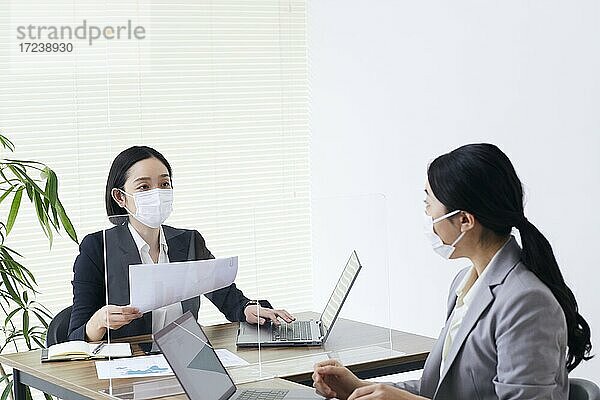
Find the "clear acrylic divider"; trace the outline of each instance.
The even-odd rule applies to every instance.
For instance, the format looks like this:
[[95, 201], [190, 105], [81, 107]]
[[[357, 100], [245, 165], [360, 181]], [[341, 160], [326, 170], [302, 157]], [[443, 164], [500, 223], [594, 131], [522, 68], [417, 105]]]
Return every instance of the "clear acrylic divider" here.
[[[187, 311], [197, 310], [201, 301], [209, 301], [206, 297], [199, 295], [206, 293], [208, 287], [218, 290], [229, 286], [241, 269], [252, 270], [255, 265], [254, 248], [239, 256], [226, 257], [216, 254], [217, 259], [208, 263], [217, 263], [212, 269], [202, 262], [207, 258], [204, 239], [198, 235], [188, 235], [183, 239], [173, 240], [174, 231], [163, 228], [164, 234], [169, 243], [179, 243], [168, 248], [169, 261], [168, 274], [163, 281], [155, 279], [166, 271], [162, 265], [139, 265], [138, 254], [123, 254], [123, 239], [131, 240], [126, 223], [128, 215], [111, 217], [110, 226], [103, 231], [105, 260], [121, 259], [118, 268], [128, 267], [130, 282], [117, 282], [113, 264], [105, 266], [106, 303], [120, 306], [129, 305], [138, 307], [143, 314], [142, 318], [131, 323], [146, 331], [156, 334], [161, 327], [173, 328], [174, 320]], [[184, 390], [172, 370], [172, 363], [192, 354], [198, 354], [205, 342], [223, 361], [227, 374], [235, 384], [253, 382], [271, 377], [262, 373], [260, 366], [260, 349], [249, 349], [244, 352], [238, 351], [231, 325], [202, 326], [202, 334], [196, 334], [197, 338], [185, 342], [185, 353], [181, 348], [182, 357], [166, 359], [156, 343], [154, 334], [132, 337], [126, 333], [127, 326], [107, 332], [105, 339], [107, 344], [126, 341], [130, 343], [134, 358], [106, 359], [103, 368], [109, 377], [100, 391], [104, 394], [119, 399], [134, 399], [143, 400], [184, 394]], [[251, 281], [242, 288], [247, 296], [258, 293], [258, 274], [254, 273]], [[223, 302], [225, 293], [212, 297], [216, 303]], [[254, 225], [248, 222], [248, 233], [254, 236]], [[232, 251], [236, 251], [235, 244], [231, 244]], [[193, 318], [194, 324], [203, 322]], [[183, 337], [183, 332], [173, 332]], [[235, 273], [230, 269], [236, 267]]]
[[[128, 304], [114, 298], [115, 295], [119, 296], [118, 292], [110, 289], [113, 275], [113, 271], [108, 262], [109, 259], [117, 258], [117, 251], [119, 251], [118, 242], [114, 237], [112, 229], [115, 225], [121, 224], [127, 220], [128, 214], [122, 215], [109, 216], [102, 231], [102, 254], [105, 292], [104, 295], [104, 305], [124, 305]], [[113, 357], [109, 351], [106, 360], [100, 360], [96, 362], [98, 375], [100, 378], [99, 369], [99, 364], [105, 367], [109, 377], [106, 381], [107, 386], [100, 391], [114, 397], [113, 390], [113, 385], [114, 381], [112, 377], [113, 371]], [[111, 347], [113, 340], [113, 329], [107, 328], [101, 343], [94, 351], [97, 351], [104, 342], [107, 348]], [[107, 306], [105, 309], [105, 326], [110, 327], [110, 311]]]
[[355, 250], [361, 267], [354, 284], [350, 290], [324, 348], [330, 357], [339, 358], [341, 362], [355, 363], [393, 357], [390, 326], [391, 321], [389, 267], [387, 244], [387, 205], [385, 196], [381, 194], [365, 194], [365, 195], [318, 198], [313, 199], [312, 206], [313, 257], [315, 290], [315, 308], [324, 309], [335, 283], [340, 277], [340, 271], [350, 251]]
[[[255, 328], [258, 333], [259, 325], [251, 321], [239, 322], [236, 331], [227, 333], [219, 331], [218, 325], [214, 336], [215, 340], [209, 335], [217, 351], [227, 351], [232, 358], [225, 364], [228, 375], [236, 385], [264, 380], [273, 377], [263, 373], [261, 366], [262, 357], [261, 346], [238, 347], [237, 342], [238, 333], [247, 330], [253, 331]], [[237, 235], [248, 235], [251, 244], [250, 248], [244, 247], [240, 248], [240, 253], [238, 275], [241, 280], [236, 284], [248, 299], [255, 300], [260, 299], [259, 282], [259, 276], [257, 272], [256, 241], [256, 219], [254, 207], [249, 207], [240, 219], [240, 225]], [[260, 304], [249, 304], [242, 312], [246, 318], [246, 309], [255, 315], [257, 319], [261, 319]], [[238, 248], [238, 243], [229, 243], [234, 248]]]
[[[257, 308], [259, 324], [255, 327], [256, 331], [252, 338], [255, 342], [254, 348], [259, 354], [259, 363], [260, 379], [266, 379], [281, 376], [279, 372], [265, 366], [285, 356], [285, 349], [272, 346], [272, 340], [278, 326], [287, 327], [285, 320], [286, 313], [293, 315], [312, 309], [312, 277], [310, 273], [310, 215], [306, 197], [299, 197], [270, 199], [254, 207], [253, 216], [255, 252], [256, 298], [260, 303]], [[274, 311], [279, 317], [273, 321]]]
[[[392, 341], [387, 241], [387, 213], [385, 196], [378, 194], [312, 199], [310, 215], [305, 219], [292, 218], [293, 213], [285, 214], [294, 204], [294, 200], [282, 201], [278, 208], [261, 208], [256, 210], [256, 255], [258, 290], [261, 299], [269, 300], [276, 309], [286, 309], [296, 317], [296, 322], [309, 321], [307, 327], [282, 324], [278, 330], [267, 324], [260, 329], [261, 371], [262, 376], [310, 376], [316, 363], [334, 359], [350, 365], [389, 359], [403, 354], [393, 348]], [[306, 336], [307, 330], [317, 331], [311, 341]], [[273, 338], [278, 340], [278, 346], [271, 348]]]
[[[161, 318], [160, 325], [166, 325], [183, 313], [182, 307], [168, 310], [162, 309], [162, 313], [153, 315], [153, 309], [149, 304], [153, 302], [164, 302], [176, 292], [173, 284], [179, 281], [182, 286], [191, 279], [182, 268], [173, 275], [173, 280], [160, 286], [149, 287], [146, 292], [153, 294], [148, 303], [130, 304], [131, 287], [129, 279], [123, 280], [123, 272], [117, 269], [127, 268], [128, 273], [131, 265], [136, 265], [140, 263], [139, 253], [123, 250], [132, 247], [126, 241], [134, 240], [129, 232], [129, 214], [109, 216], [110, 224], [102, 231], [104, 256], [105, 304], [120, 306], [141, 306], [142, 317], [134, 320], [118, 329], [108, 329], [104, 338], [107, 346], [117, 343], [129, 343], [133, 357], [109, 358], [97, 361], [97, 371], [99, 379], [106, 383], [100, 392], [116, 399], [131, 399], [142, 400], [184, 394], [183, 389], [153, 339], [152, 334], [140, 335], [136, 332], [154, 332], [153, 325], [158, 322], [153, 320], [154, 315]], [[186, 262], [194, 256], [194, 247], [190, 242], [191, 251], [178, 255], [178, 261]], [[161, 272], [148, 270], [148, 277]], [[109, 316], [107, 311], [107, 326]], [[173, 253], [169, 251], [169, 256]]]

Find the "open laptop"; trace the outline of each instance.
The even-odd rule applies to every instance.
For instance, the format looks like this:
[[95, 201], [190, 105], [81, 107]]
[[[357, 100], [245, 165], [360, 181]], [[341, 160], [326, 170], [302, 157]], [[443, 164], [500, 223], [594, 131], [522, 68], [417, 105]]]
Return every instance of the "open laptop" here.
[[227, 371], [223, 366], [211, 344], [192, 314], [188, 311], [182, 316], [155, 334], [154, 339], [170, 366], [183, 389], [190, 400], [263, 400], [324, 399], [315, 393], [303, 390], [262, 389], [238, 390]]
[[290, 323], [283, 322], [279, 325], [268, 323], [262, 326], [253, 325], [246, 323], [240, 323], [237, 341], [237, 347], [257, 347], [260, 341], [261, 346], [277, 347], [298, 346], [318, 346], [324, 344], [354, 283], [362, 266], [355, 251], [353, 250], [319, 320], [294, 321]]

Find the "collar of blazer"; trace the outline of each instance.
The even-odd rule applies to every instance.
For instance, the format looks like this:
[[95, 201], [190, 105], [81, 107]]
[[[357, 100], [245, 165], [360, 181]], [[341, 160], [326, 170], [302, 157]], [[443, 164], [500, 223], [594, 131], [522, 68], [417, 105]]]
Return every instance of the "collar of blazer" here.
[[[188, 250], [190, 246], [190, 242], [193, 238], [186, 238], [186, 230], [174, 228], [163, 224], [163, 230], [168, 247], [168, 254], [170, 262], [187, 261]], [[113, 228], [119, 248], [122, 253], [122, 261], [124, 266], [128, 268], [129, 265], [140, 264], [141, 260], [134, 240], [127, 226], [128, 225], [118, 225]]]
[[[438, 382], [436, 394], [448, 371], [450, 369], [464, 342], [482, 314], [492, 302], [494, 298], [492, 288], [502, 284], [508, 275], [520, 261], [521, 257], [521, 249], [513, 236], [511, 237], [499, 252], [496, 258], [486, 267], [491, 269], [485, 275], [478, 292], [475, 296], [469, 310], [465, 316], [454, 340], [450, 352], [447, 356], [442, 374]], [[451, 289], [454, 294], [457, 285], [463, 280], [458, 278]], [[469, 267], [461, 275], [469, 272]]]

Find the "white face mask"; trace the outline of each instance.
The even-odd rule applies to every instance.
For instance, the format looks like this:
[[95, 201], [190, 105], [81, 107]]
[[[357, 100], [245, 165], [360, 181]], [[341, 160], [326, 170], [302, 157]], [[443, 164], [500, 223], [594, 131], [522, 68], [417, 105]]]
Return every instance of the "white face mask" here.
[[435, 224], [460, 212], [460, 210], [455, 210], [440, 217], [435, 219], [427, 215], [424, 216], [424, 223], [425, 235], [429, 240], [432, 247], [435, 252], [444, 258], [449, 259], [455, 250], [455, 246], [462, 238], [466, 232], [462, 232], [458, 237], [453, 243], [449, 245], [444, 243], [440, 237], [436, 234], [433, 228]]
[[123, 193], [128, 196], [133, 197], [136, 205], [136, 211], [134, 215], [125, 207], [128, 213], [141, 223], [151, 228], [159, 228], [166, 220], [170, 215], [173, 209], [172, 205], [173, 201], [173, 189], [160, 189], [156, 188], [148, 191], [137, 192], [132, 195], [119, 189]]

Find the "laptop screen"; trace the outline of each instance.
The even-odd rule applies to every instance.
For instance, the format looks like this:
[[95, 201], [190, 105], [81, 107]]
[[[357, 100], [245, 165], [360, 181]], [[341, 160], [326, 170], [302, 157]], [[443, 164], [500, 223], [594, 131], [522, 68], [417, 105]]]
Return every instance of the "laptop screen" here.
[[326, 337], [327, 336], [331, 327], [335, 321], [344, 302], [362, 266], [359, 261], [355, 250], [353, 251], [329, 300], [321, 316], [321, 322], [323, 327], [323, 331]]
[[154, 339], [158, 345], [190, 400], [225, 400], [232, 396], [236, 389], [235, 385], [223, 366], [202, 330], [191, 313], [187, 312], [182, 316], [154, 335]]

